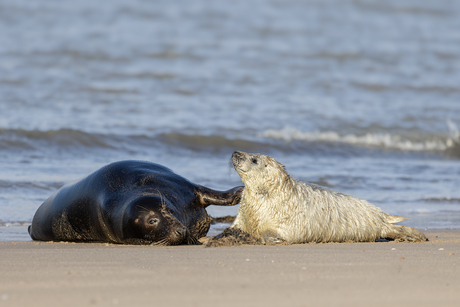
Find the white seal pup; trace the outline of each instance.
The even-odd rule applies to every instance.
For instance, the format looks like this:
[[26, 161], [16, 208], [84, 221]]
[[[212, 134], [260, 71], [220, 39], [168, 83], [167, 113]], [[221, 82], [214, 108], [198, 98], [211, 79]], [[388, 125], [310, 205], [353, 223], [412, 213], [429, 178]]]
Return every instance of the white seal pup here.
[[299, 182], [293, 179], [279, 162], [269, 156], [257, 154], [250, 154], [238, 151], [233, 153], [232, 160], [235, 169], [240, 176], [245, 186], [240, 203], [239, 211], [231, 227], [240, 229], [256, 237], [271, 241], [281, 239], [289, 243], [326, 242], [372, 242], [379, 238], [393, 240], [416, 241], [427, 241], [426, 236], [416, 229], [400, 225], [392, 224], [408, 219], [400, 216], [387, 214], [379, 208], [364, 200], [342, 193], [337, 192], [312, 184]]

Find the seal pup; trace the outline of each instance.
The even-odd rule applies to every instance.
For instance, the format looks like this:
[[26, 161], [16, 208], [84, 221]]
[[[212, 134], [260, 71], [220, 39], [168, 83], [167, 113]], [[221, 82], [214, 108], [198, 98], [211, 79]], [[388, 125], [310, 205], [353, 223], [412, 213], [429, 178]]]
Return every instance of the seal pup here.
[[198, 239], [206, 235], [209, 229], [211, 220], [205, 209], [209, 205], [231, 206], [239, 203], [243, 187], [236, 187], [224, 192], [216, 191], [191, 182], [159, 164], [137, 161], [120, 161], [105, 166], [77, 182], [65, 185], [43, 203], [38, 209], [28, 230], [32, 240], [52, 241], [103, 242], [130, 244], [153, 244], [157, 245], [198, 244]]
[[366, 201], [346, 194], [333, 191], [313, 184], [298, 182], [289, 175], [282, 164], [269, 156], [257, 154], [250, 154], [237, 151], [232, 154], [233, 165], [245, 185], [236, 219], [230, 227], [240, 229], [256, 237], [275, 242], [280, 239], [290, 243], [325, 242], [371, 242], [379, 238], [393, 240], [416, 241], [423, 241], [427, 240], [424, 234], [413, 228], [392, 224], [408, 219], [397, 215], [390, 215]]

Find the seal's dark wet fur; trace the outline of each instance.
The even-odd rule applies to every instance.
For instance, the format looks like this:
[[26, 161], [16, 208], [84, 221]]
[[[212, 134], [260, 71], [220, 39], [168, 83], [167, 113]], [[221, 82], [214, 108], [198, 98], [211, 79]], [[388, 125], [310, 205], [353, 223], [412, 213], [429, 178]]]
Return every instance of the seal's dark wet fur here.
[[225, 206], [236, 205], [240, 200], [243, 187], [237, 187], [224, 192], [217, 191], [192, 183], [163, 166], [153, 163], [137, 161], [119, 161], [106, 166], [78, 181], [64, 186], [38, 208], [28, 232], [34, 240], [52, 241], [103, 242], [134, 244], [172, 245], [177, 244], [199, 244], [198, 239], [206, 235], [210, 226], [211, 219], [205, 209], [210, 204]]

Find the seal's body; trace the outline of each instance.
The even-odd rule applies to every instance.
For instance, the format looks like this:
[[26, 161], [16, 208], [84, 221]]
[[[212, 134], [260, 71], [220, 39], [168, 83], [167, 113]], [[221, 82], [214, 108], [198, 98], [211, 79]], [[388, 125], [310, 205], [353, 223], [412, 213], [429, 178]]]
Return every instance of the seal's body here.
[[242, 187], [238, 187], [225, 192], [216, 191], [194, 184], [163, 166], [153, 163], [137, 161], [120, 161], [108, 165], [80, 180], [62, 187], [39, 207], [29, 228], [29, 233], [33, 240], [56, 241], [85, 241], [133, 244], [151, 244], [166, 245], [196, 243], [199, 238], [205, 236], [210, 226], [210, 219], [205, 209], [209, 204], [228, 206], [237, 204], [241, 195]]
[[313, 184], [308, 184], [296, 181], [285, 171], [284, 166], [269, 156], [239, 152], [235, 152], [232, 157], [233, 164], [245, 185], [237, 216], [231, 227], [240, 229], [256, 237], [272, 240], [278, 238], [291, 243], [322, 242], [361, 242], [374, 241], [379, 238], [412, 241], [426, 241], [425, 235], [413, 228], [392, 224], [406, 220], [404, 217], [387, 214], [377, 207], [364, 200], [345, 194], [336, 192]]

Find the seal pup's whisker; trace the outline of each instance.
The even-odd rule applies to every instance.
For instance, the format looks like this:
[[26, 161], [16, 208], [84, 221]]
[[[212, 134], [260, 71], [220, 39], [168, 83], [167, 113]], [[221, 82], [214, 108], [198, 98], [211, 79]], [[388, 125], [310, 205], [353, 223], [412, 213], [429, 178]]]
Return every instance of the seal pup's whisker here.
[[235, 169], [234, 166], [232, 159], [230, 158], [228, 161], [228, 171], [231, 177], [239, 176], [238, 175], [238, 174]]

